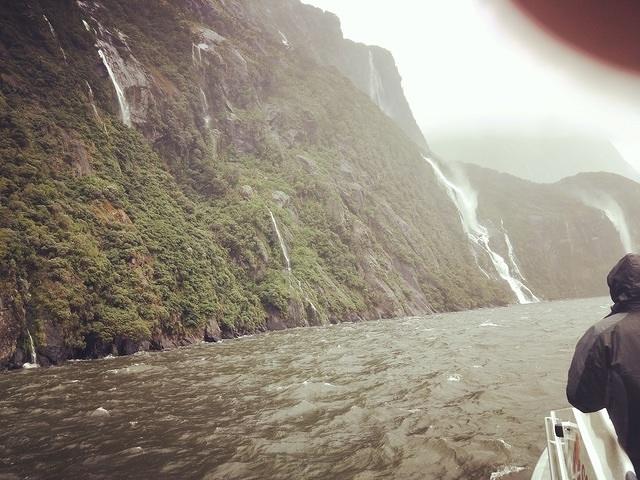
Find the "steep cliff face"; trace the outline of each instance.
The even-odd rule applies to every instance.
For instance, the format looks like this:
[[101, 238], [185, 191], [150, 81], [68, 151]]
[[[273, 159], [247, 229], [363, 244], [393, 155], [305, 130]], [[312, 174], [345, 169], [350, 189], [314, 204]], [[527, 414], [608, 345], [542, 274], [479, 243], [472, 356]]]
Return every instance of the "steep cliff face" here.
[[357, 88], [364, 93], [387, 115], [425, 152], [429, 149], [423, 134], [417, 124], [403, 91], [401, 77], [392, 54], [384, 48], [354, 42], [343, 37], [339, 18], [333, 14], [312, 6], [289, 0], [277, 0], [273, 2], [255, 2], [250, 6], [253, 15], [279, 35], [280, 39], [288, 48], [301, 50], [322, 65], [334, 66], [345, 76], [350, 79]]
[[[389, 97], [377, 105], [338, 70], [312, 52], [322, 45], [303, 41], [304, 24], [291, 21], [275, 25], [271, 20], [294, 17], [331, 30], [336, 22], [317, 22], [316, 15], [327, 16], [293, 1], [259, 2], [190, 0], [186, 2], [66, 1], [43, 0], [0, 6], [0, 116], [2, 169], [0, 183], [0, 365], [19, 365], [30, 357], [31, 338], [40, 363], [56, 363], [66, 358], [131, 353], [141, 348], [160, 348], [268, 329], [465, 308], [504, 303], [512, 297], [501, 280], [485, 278], [477, 268], [453, 206], [420, 155], [419, 147], [379, 108]], [[318, 36], [321, 41], [334, 39], [335, 56], [345, 44], [341, 35]], [[369, 49], [379, 70], [385, 59], [381, 52]]]
[[465, 169], [470, 182], [478, 193], [478, 215], [493, 231], [492, 244], [507, 257], [509, 248], [504, 238], [507, 233], [519, 268], [529, 287], [539, 296], [550, 299], [607, 295], [606, 275], [614, 264], [626, 253], [635, 249], [640, 238], [640, 227], [638, 207], [640, 203], [640, 184], [617, 175], [605, 173], [587, 173], [568, 178], [554, 184], [541, 185], [468, 164]]

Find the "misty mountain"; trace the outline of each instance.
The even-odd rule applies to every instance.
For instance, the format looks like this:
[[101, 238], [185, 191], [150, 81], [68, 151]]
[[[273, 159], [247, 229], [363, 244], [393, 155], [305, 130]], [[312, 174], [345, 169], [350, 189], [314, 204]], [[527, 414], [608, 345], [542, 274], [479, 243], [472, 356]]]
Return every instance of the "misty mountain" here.
[[[336, 17], [293, 0], [263, 2], [194, 0], [169, 2], [112, 0], [75, 2], [39, 1], [0, 4], [0, 126], [2, 167], [0, 185], [0, 365], [25, 363], [32, 341], [41, 364], [56, 363], [67, 358], [131, 353], [141, 349], [159, 349], [267, 330], [505, 304], [511, 300], [509, 289], [498, 279], [486, 279], [475, 266], [453, 206], [421, 156], [424, 145], [398, 112], [411, 119], [395, 65], [388, 52], [344, 41]], [[348, 62], [359, 65], [357, 75], [342, 71]]]
[[[34, 354], [41, 364], [170, 347], [270, 330], [500, 305], [522, 300], [516, 285], [524, 283], [532, 290], [525, 300], [601, 294], [602, 272], [638, 237], [633, 206], [640, 204], [637, 183], [592, 177], [601, 190], [598, 205], [584, 199], [579, 189], [591, 189], [586, 179], [567, 184], [542, 185], [476, 166], [468, 168], [463, 188], [451, 184], [431, 158], [423, 156], [427, 148], [402, 91], [400, 76], [389, 51], [344, 40], [337, 17], [294, 0], [260, 2], [237, 0], [138, 1], [112, 0], [74, 2], [38, 1], [0, 4], [0, 313], [0, 366], [21, 366]], [[627, 234], [620, 234], [621, 218], [627, 219]]]
[[534, 134], [526, 134], [515, 132], [481, 132], [476, 133], [436, 136], [429, 140], [433, 150], [448, 160], [463, 163], [470, 163], [507, 173], [536, 182], [549, 183], [583, 172], [608, 172], [615, 173], [636, 181], [640, 180], [640, 175], [619, 153], [607, 139], [585, 134], [554, 132]]
[[504, 242], [508, 233], [517, 267], [527, 286], [539, 297], [550, 299], [607, 295], [606, 275], [614, 264], [626, 253], [635, 251], [640, 241], [640, 184], [618, 175], [609, 173], [582, 173], [551, 184], [539, 184], [467, 163], [463, 170], [478, 196], [478, 218], [490, 228], [492, 245], [504, 258], [509, 258], [509, 246]]

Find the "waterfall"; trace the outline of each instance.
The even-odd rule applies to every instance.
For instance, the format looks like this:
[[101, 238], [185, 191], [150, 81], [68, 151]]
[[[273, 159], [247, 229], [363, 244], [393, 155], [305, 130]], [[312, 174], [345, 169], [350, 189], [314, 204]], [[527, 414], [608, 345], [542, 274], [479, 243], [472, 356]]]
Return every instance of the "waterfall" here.
[[519, 303], [530, 303], [540, 301], [526, 285], [512, 275], [508, 265], [504, 258], [492, 249], [489, 242], [490, 238], [488, 229], [477, 220], [477, 194], [469, 188], [464, 188], [451, 182], [444, 174], [437, 164], [430, 157], [422, 157], [431, 165], [438, 181], [444, 188], [452, 202], [456, 206], [463, 229], [472, 245], [477, 246], [488, 255], [497, 273], [509, 286], [515, 295]]
[[269, 212], [274, 230], [277, 236], [283, 257], [284, 257], [286, 270], [289, 275], [290, 283], [290, 287], [294, 287], [294, 284], [300, 294], [312, 309], [315, 315], [318, 315], [318, 311], [315, 305], [309, 297], [309, 296], [305, 294], [302, 283], [293, 273], [291, 267], [290, 260], [287, 248], [279, 229], [278, 225], [273, 213], [269, 208]]
[[95, 117], [98, 122], [102, 125], [105, 134], [109, 134], [106, 126], [99, 113], [95, 104], [95, 100], [93, 90], [89, 82], [85, 80], [85, 83], [87, 87], [89, 96], [90, 103]]
[[66, 64], [67, 62], [67, 58], [66, 54], [64, 50], [60, 44], [55, 31], [47, 16], [43, 14], [43, 17], [48, 26], [52, 36], [56, 42], [65, 62]]
[[375, 64], [372, 50], [370, 48], [368, 52], [369, 64], [369, 95], [370, 97], [382, 111], [389, 115], [387, 110], [384, 105], [383, 98], [384, 100], [384, 88], [383, 83]]
[[624, 212], [621, 207], [613, 197], [601, 192], [596, 193], [592, 192], [589, 194], [583, 193], [579, 196], [587, 206], [594, 208], [603, 212], [608, 219], [617, 231], [626, 254], [634, 251], [634, 244]]
[[121, 115], [121, 119], [124, 124], [128, 126], [132, 126], [130, 108], [127, 102], [124, 92], [120, 86], [110, 65], [107, 57], [102, 49], [98, 49], [98, 53], [103, 62], [114, 87], [116, 91], [118, 101], [120, 108]]
[[287, 47], [291, 46], [290, 45], [287, 38], [283, 32], [279, 30], [278, 29], [279, 36], [280, 34], [282, 44], [286, 46]]
[[94, 113], [97, 119], [100, 120], [100, 117], [94, 101], [94, 96], [92, 88], [89, 83], [89, 82], [85, 80], [85, 83], [88, 89], [90, 102], [91, 105]]
[[512, 266], [514, 270], [514, 272], [520, 279], [525, 280], [519, 268], [518, 264], [516, 260], [515, 254], [512, 243], [504, 226], [503, 220], [501, 218], [501, 225], [504, 235], [504, 239], [507, 247], [509, 259]]
[[203, 89], [201, 88], [200, 87], [200, 92], [202, 99], [202, 103], [203, 117], [205, 124], [206, 127], [209, 127], [210, 122], [211, 118], [208, 112], [209, 112], [209, 108], [207, 98], [205, 93]]
[[27, 330], [28, 348], [29, 348], [30, 362], [23, 364], [23, 368], [38, 368], [37, 357], [33, 340], [29, 330]]
[[202, 51], [205, 50], [205, 51], [209, 49], [209, 46], [205, 43], [200, 43], [198, 44], [192, 43], [192, 60], [193, 64], [197, 66], [201, 65], [203, 60], [202, 57]]
[[269, 210], [271, 220], [280, 245], [281, 250], [285, 261], [286, 270], [291, 273], [290, 257], [289, 259], [288, 251], [281, 234], [276, 220], [274, 215], [270, 209]]

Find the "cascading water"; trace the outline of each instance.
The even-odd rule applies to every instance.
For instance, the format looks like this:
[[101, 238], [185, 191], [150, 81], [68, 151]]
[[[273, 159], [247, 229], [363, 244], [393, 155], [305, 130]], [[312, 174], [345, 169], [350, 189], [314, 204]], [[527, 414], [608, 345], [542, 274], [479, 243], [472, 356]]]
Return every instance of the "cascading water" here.
[[107, 71], [116, 92], [121, 114], [121, 119], [124, 124], [128, 126], [132, 126], [130, 108], [123, 90], [120, 86], [111, 67], [107, 56], [102, 49], [98, 49], [98, 53]]
[[202, 100], [203, 120], [204, 118], [205, 126], [209, 127], [210, 122], [211, 118], [208, 112], [209, 112], [209, 108], [207, 98], [205, 93], [203, 89], [201, 88], [200, 87], [200, 92]]
[[490, 248], [488, 228], [479, 223], [477, 216], [477, 195], [469, 188], [465, 189], [449, 180], [432, 158], [425, 156], [423, 158], [431, 165], [438, 181], [445, 189], [449, 197], [457, 208], [463, 229], [472, 244], [478, 247], [488, 255], [497, 273], [509, 286], [520, 304], [538, 302], [539, 300], [526, 285], [512, 275], [508, 265], [504, 258]]
[[384, 113], [389, 114], [385, 106], [384, 99], [384, 88], [382, 80], [376, 67], [373, 53], [370, 49], [368, 52], [369, 64], [369, 96]]
[[280, 245], [281, 251], [285, 261], [285, 265], [287, 272], [291, 272], [290, 258], [289, 257], [287, 248], [279, 229], [278, 225], [273, 212], [269, 209], [271, 220]]
[[280, 231], [273, 212], [269, 209], [269, 212], [274, 230], [278, 239], [285, 263], [285, 267], [291, 281], [290, 285], [294, 287], [294, 283], [300, 293], [311, 308], [315, 315], [318, 315], [318, 311], [315, 305], [308, 296], [304, 293], [304, 289], [300, 280], [296, 278], [291, 269], [290, 259], [286, 245]]
[[202, 65], [203, 61], [202, 53], [203, 49], [205, 51], [209, 49], [209, 46], [205, 43], [200, 43], [198, 44], [192, 43], [192, 61], [194, 65], [198, 66]]
[[505, 243], [507, 247], [509, 259], [512, 266], [515, 274], [517, 274], [520, 279], [525, 280], [519, 268], [513, 247], [512, 243], [504, 226], [504, 223], [501, 219], [501, 225], [504, 235]]
[[279, 30], [278, 31], [278, 32], [281, 38], [281, 43], [287, 47], [291, 46], [290, 45], [287, 38], [283, 32]]
[[601, 192], [597, 193], [592, 192], [589, 194], [580, 194], [582, 200], [586, 205], [596, 209], [602, 211], [612, 224], [618, 233], [623, 247], [626, 253], [630, 253], [634, 251], [634, 244], [624, 212], [621, 207], [614, 198]]
[[88, 81], [85, 80], [89, 95], [90, 103], [92, 107], [93, 112], [97, 119], [100, 119], [100, 117], [94, 101], [94, 96], [92, 88]]
[[95, 101], [93, 90], [89, 82], [85, 80], [85, 83], [87, 87], [89, 96], [90, 104], [92, 108], [94, 115], [96, 119], [102, 126], [106, 134], [109, 134], [105, 124], [102, 119], [100, 115], [96, 106]]
[[29, 330], [27, 330], [27, 336], [30, 359], [30, 362], [23, 364], [23, 368], [38, 368], [37, 357], [33, 340]]
[[48, 26], [52, 36], [56, 42], [65, 62], [66, 64], [67, 62], [67, 58], [66, 53], [60, 44], [56, 33], [54, 29], [47, 16], [43, 14], [43, 17]]

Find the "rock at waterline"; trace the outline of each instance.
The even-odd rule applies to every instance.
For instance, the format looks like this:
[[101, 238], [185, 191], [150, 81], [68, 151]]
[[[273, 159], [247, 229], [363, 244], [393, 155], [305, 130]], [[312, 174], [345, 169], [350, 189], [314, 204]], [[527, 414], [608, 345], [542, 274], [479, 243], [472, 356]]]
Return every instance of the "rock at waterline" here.
[[110, 416], [110, 412], [104, 408], [102, 407], [98, 407], [92, 412], [90, 414], [91, 417], [108, 417]]

